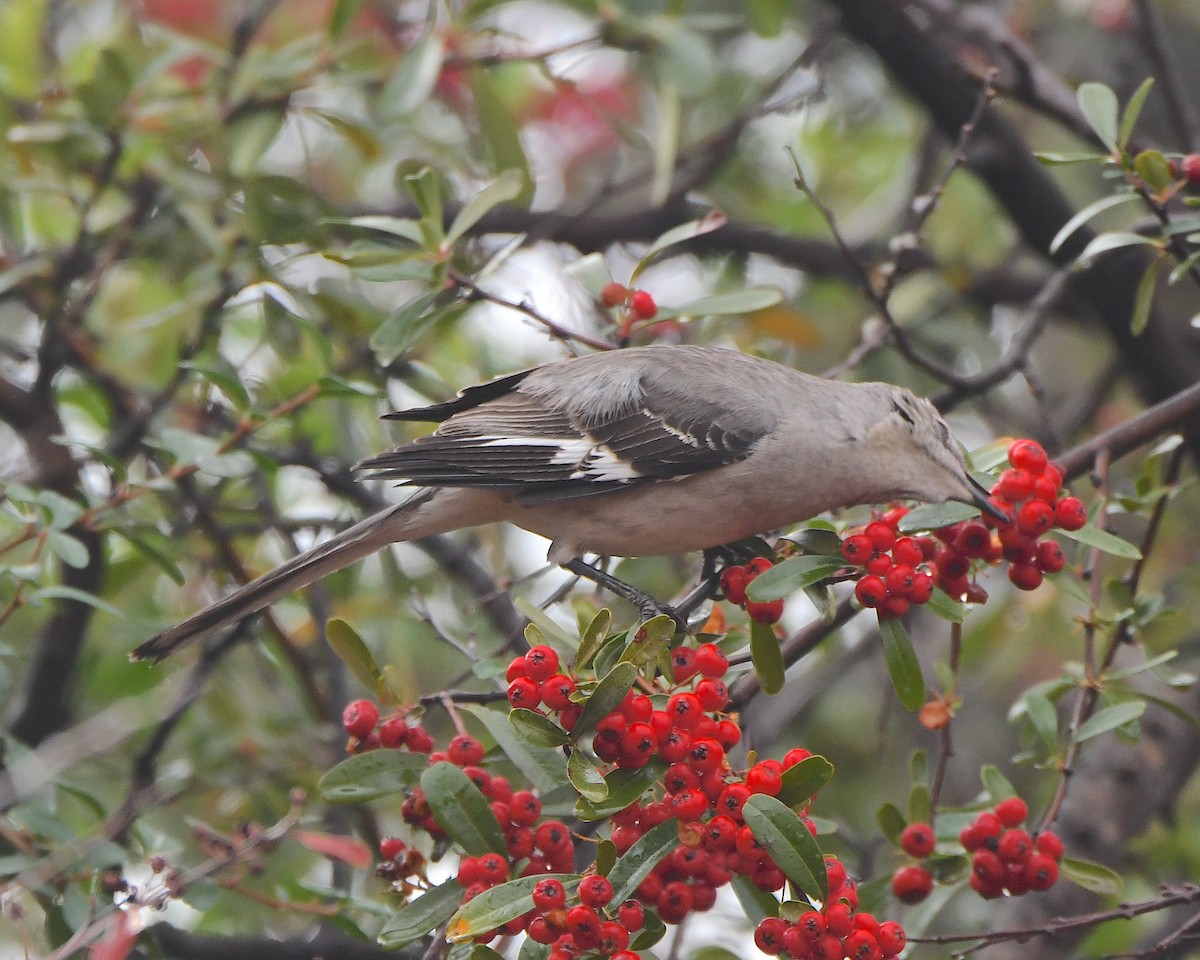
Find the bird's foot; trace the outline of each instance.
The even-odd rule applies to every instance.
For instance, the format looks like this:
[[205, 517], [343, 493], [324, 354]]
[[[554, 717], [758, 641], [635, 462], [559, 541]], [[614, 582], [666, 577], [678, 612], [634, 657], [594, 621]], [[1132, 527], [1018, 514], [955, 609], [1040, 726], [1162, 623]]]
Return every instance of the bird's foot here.
[[563, 565], [565, 569], [600, 586], [636, 607], [643, 621], [659, 616], [669, 616], [676, 624], [678, 629], [685, 630], [687, 626], [687, 616], [678, 608], [661, 603], [648, 594], [600, 569], [584, 562], [582, 559], [576, 558]]

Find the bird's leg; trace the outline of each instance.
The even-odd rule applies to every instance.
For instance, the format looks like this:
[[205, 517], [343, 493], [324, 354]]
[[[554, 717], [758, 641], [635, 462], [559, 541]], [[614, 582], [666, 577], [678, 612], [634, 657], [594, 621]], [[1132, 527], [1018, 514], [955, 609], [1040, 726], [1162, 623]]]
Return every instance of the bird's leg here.
[[721, 572], [731, 559], [726, 549], [722, 547], [706, 549], [703, 554], [703, 562], [698, 584], [673, 609], [685, 620], [690, 619], [691, 615], [706, 601], [714, 597], [720, 585]]
[[682, 628], [686, 628], [686, 618], [681, 616], [675, 609], [660, 603], [644, 592], [596, 567], [589, 565], [578, 557], [563, 565], [567, 570], [604, 588], [635, 606], [644, 620], [663, 615], [669, 616]]

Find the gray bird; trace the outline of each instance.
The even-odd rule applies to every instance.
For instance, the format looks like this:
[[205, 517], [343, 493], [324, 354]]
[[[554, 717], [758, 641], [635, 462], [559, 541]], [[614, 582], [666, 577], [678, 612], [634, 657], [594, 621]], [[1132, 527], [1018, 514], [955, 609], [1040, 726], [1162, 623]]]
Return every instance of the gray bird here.
[[158, 660], [267, 606], [282, 597], [393, 543], [504, 520], [550, 539], [549, 560], [576, 568], [581, 555], [638, 556], [706, 550], [800, 522], [830, 509], [901, 499], [969, 502], [988, 510], [987, 491], [971, 477], [961, 451], [934, 406], [905, 389], [884, 383], [843, 383], [807, 375], [771, 361], [712, 347], [653, 345], [557, 361], [467, 388], [451, 401], [388, 415], [390, 419], [439, 422], [435, 433], [358, 463], [356, 469], [420, 488], [412, 497], [361, 521], [302, 555], [292, 559], [139, 646], [130, 658]]

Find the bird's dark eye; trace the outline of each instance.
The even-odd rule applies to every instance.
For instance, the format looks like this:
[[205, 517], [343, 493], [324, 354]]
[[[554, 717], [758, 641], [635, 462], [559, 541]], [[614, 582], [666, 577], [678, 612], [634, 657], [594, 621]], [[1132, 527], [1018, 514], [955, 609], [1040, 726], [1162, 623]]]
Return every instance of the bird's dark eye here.
[[894, 402], [894, 408], [903, 420], [911, 426], [916, 425], [913, 417], [907, 409], [900, 402]]

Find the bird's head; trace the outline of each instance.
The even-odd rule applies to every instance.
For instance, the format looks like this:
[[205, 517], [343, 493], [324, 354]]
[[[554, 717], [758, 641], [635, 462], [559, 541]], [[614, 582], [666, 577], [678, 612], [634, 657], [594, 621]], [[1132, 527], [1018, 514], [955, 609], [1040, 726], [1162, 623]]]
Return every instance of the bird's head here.
[[900, 387], [886, 386], [883, 398], [888, 407], [884, 416], [872, 425], [867, 438], [870, 448], [879, 451], [880, 480], [890, 486], [896, 499], [913, 499], [929, 503], [955, 500], [975, 505], [992, 516], [1003, 517], [988, 501], [989, 492], [971, 475], [961, 449], [942, 417], [930, 402]]

